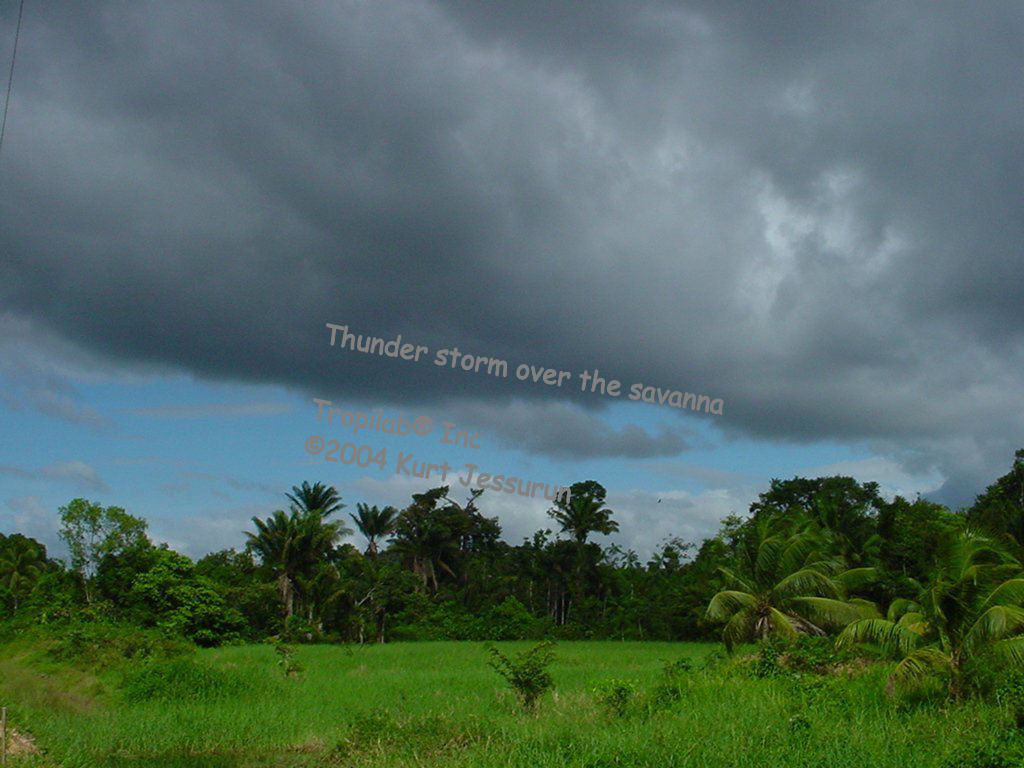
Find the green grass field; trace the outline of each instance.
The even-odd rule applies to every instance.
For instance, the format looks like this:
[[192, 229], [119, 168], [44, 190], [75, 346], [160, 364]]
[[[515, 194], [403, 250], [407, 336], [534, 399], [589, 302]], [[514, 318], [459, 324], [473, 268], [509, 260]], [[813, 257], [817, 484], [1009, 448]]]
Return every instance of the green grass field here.
[[[899, 704], [881, 695], [886, 669], [877, 667], [856, 678], [749, 679], [702, 668], [704, 659], [720, 647], [712, 644], [658, 643], [562, 642], [551, 670], [556, 685], [533, 713], [524, 713], [509, 689], [487, 664], [488, 654], [480, 643], [416, 643], [358, 647], [298, 646], [297, 658], [305, 670], [296, 678], [286, 678], [270, 645], [208, 649], [161, 672], [139, 672], [125, 685], [122, 669], [93, 675], [49, 660], [30, 647], [13, 645], [0, 652], [0, 692], [17, 728], [29, 732], [45, 754], [13, 758], [11, 766], [229, 767], [282, 766], [659, 766], [798, 766], [838, 768], [912, 768], [951, 765], [950, 756], [966, 742], [974, 743], [1006, 727], [1006, 715], [992, 704]], [[599, 705], [591, 689], [608, 678], [631, 681], [644, 697], [664, 678], [663, 664], [684, 657], [691, 659], [695, 669], [678, 677], [678, 697], [655, 709], [642, 707], [619, 718]], [[501, 643], [502, 651], [524, 649], [529, 643]]]

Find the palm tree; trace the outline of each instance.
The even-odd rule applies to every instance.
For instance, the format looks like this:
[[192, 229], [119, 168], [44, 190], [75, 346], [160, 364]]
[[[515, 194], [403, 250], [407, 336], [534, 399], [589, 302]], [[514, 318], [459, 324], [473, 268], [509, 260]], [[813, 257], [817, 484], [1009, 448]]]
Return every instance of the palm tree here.
[[350, 531], [339, 522], [325, 523], [319, 510], [303, 511], [293, 507], [290, 514], [278, 509], [264, 521], [256, 517], [251, 518], [258, 533], [246, 532], [248, 547], [259, 555], [262, 561], [276, 576], [285, 620], [293, 616], [296, 579], [331, 550], [336, 540]]
[[973, 531], [960, 531], [950, 543], [931, 582], [921, 588], [916, 598], [892, 601], [886, 618], [863, 619], [852, 623], [838, 636], [837, 647], [859, 643], [873, 643], [899, 655], [900, 660], [889, 677], [886, 691], [890, 693], [898, 686], [913, 686], [936, 674], [949, 675], [949, 694], [957, 700], [967, 691], [978, 661], [987, 660], [1005, 667], [1024, 668], [1024, 585], [1020, 565], [996, 540]]
[[293, 486], [291, 494], [286, 494], [293, 506], [304, 512], [319, 511], [322, 517], [326, 518], [346, 506], [341, 502], [341, 498], [335, 488], [326, 486], [319, 482], [311, 486], [308, 481], [304, 481], [301, 486]]
[[570, 488], [570, 501], [558, 500], [556, 506], [548, 511], [548, 515], [560, 524], [562, 532], [568, 533], [575, 545], [576, 554], [575, 559], [574, 597], [578, 606], [584, 595], [584, 572], [586, 557], [587, 539], [591, 533], [609, 534], [619, 530], [618, 523], [610, 518], [613, 512], [604, 505], [605, 489], [593, 480], [582, 483], [576, 483]]
[[548, 511], [548, 515], [561, 525], [562, 532], [566, 532], [580, 546], [584, 545], [590, 533], [610, 534], [619, 530], [618, 523], [611, 519], [613, 511], [605, 507], [603, 494], [598, 495], [582, 494], [577, 496], [573, 485], [570, 502], [558, 501], [556, 506]]
[[46, 559], [41, 544], [17, 533], [9, 537], [0, 538], [0, 585], [6, 587], [13, 597], [13, 614], [18, 612], [19, 597], [26, 597], [46, 567]]
[[791, 641], [799, 634], [825, 635], [825, 629], [842, 627], [854, 620], [877, 614], [875, 607], [866, 601], [845, 599], [842, 582], [867, 575], [863, 573], [840, 574], [841, 561], [820, 556], [826, 541], [818, 529], [805, 527], [797, 533], [775, 530], [767, 519], [754, 524], [740, 542], [737, 553], [738, 568], [719, 567], [718, 572], [724, 577], [727, 588], [714, 595], [707, 608], [706, 617], [711, 622], [724, 623], [723, 642], [730, 653], [738, 643], [773, 637]]
[[392, 533], [399, 513], [395, 507], [387, 506], [381, 509], [375, 505], [371, 507], [361, 502], [357, 504], [357, 514], [350, 514], [358, 530], [369, 541], [366, 553], [371, 559], [376, 559], [378, 552], [378, 546], [377, 541]]
[[321, 562], [304, 577], [301, 573], [296, 579], [298, 591], [302, 595], [306, 610], [306, 617], [310, 625], [319, 633], [323, 631], [324, 617], [346, 593], [339, 570], [333, 563]]

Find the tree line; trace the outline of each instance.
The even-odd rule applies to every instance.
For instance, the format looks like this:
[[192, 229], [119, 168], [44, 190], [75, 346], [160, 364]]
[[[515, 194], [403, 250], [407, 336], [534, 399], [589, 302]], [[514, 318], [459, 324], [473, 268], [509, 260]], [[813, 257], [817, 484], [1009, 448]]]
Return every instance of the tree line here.
[[[454, 499], [449, 486], [426, 489], [402, 509], [357, 503], [352, 510], [333, 487], [305, 481], [286, 495], [288, 507], [254, 519], [241, 547], [214, 552], [195, 561], [148, 538], [146, 521], [119, 509], [76, 498], [60, 509], [60, 535], [69, 550], [69, 563], [49, 557], [42, 543], [18, 533], [0, 536], [0, 615], [9, 621], [31, 623], [111, 618], [180, 635], [206, 646], [278, 636], [295, 641], [381, 642], [405, 639], [605, 638], [643, 640], [721, 639], [731, 648], [743, 642], [830, 634], [847, 644], [869, 642], [889, 649], [901, 659], [897, 679], [940, 668], [965, 679], [980, 649], [1024, 662], [1024, 577], [1024, 450], [1020, 450], [1009, 473], [990, 485], [969, 508], [953, 511], [920, 497], [883, 500], [877, 484], [841, 477], [774, 479], [743, 516], [726, 516], [717, 534], [698, 544], [670, 536], [644, 563], [636, 552], [596, 540], [619, 529], [602, 484], [592, 480], [572, 484], [569, 500], [557, 500], [548, 512], [552, 524], [516, 545], [504, 541], [499, 520], [481, 513], [482, 489]], [[346, 541], [357, 529], [368, 543], [362, 551]]]

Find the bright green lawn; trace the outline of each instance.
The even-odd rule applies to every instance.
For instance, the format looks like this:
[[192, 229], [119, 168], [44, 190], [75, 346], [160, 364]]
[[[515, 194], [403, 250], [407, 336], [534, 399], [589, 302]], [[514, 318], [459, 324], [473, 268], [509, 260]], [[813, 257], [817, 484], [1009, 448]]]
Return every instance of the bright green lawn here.
[[[29, 672], [29, 661], [0, 659], [0, 690], [18, 725], [31, 731], [49, 757], [18, 760], [12, 766], [44, 765], [149, 767], [200, 766], [207, 768], [322, 765], [439, 766], [657, 766], [867, 768], [924, 768], [941, 765], [955, 747], [1001, 727], [1006, 717], [993, 706], [970, 703], [946, 710], [939, 704], [900, 707], [882, 695], [885, 669], [876, 669], [859, 679], [756, 680], [699, 671], [704, 658], [719, 647], [711, 644], [586, 642], [560, 643], [552, 670], [556, 692], [545, 696], [535, 714], [521, 713], [513, 697], [488, 664], [483, 644], [449, 642], [356, 647], [298, 646], [297, 657], [306, 670], [296, 679], [285, 678], [271, 646], [249, 646], [200, 651], [196, 663], [220, 670], [231, 691], [222, 685], [203, 698], [129, 703], [118, 689], [119, 677], [91, 678], [54, 665]], [[603, 678], [633, 681], [648, 691], [661, 678], [663, 663], [686, 656], [697, 670], [683, 675], [682, 698], [670, 708], [646, 717], [613, 718], [598, 706], [589, 689]], [[501, 643], [502, 651], [524, 649], [529, 643]]]

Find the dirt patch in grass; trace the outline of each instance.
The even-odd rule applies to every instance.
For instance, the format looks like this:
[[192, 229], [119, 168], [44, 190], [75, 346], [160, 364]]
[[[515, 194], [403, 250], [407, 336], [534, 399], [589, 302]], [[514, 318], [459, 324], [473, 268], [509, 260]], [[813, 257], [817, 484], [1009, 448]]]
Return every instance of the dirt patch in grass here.
[[8, 727], [7, 736], [7, 752], [9, 756], [30, 755], [39, 754], [39, 750], [29, 735], [21, 733]]

